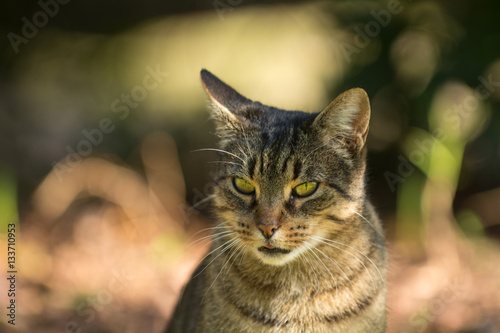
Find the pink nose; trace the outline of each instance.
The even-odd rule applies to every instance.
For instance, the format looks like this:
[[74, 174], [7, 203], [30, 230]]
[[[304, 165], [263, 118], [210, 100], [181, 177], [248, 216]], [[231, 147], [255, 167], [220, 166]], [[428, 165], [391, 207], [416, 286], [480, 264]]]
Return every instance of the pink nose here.
[[258, 228], [259, 228], [266, 239], [270, 239], [273, 235], [276, 229], [277, 230], [279, 227], [279, 225], [275, 224], [265, 224], [260, 223], [258, 224]]

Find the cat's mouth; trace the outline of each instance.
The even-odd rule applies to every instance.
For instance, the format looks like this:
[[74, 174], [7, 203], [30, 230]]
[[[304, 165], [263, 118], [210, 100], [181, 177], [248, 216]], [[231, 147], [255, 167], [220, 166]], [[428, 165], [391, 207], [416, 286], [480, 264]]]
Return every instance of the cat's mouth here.
[[291, 250], [280, 248], [276, 247], [270, 248], [263, 246], [262, 246], [258, 248], [258, 251], [262, 252], [270, 256], [275, 256], [283, 254], [287, 254], [291, 252]]

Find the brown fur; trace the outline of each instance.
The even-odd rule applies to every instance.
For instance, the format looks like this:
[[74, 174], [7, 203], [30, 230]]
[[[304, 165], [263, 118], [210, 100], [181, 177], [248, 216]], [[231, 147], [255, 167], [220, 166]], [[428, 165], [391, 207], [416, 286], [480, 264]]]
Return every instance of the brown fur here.
[[[381, 223], [365, 194], [365, 143], [370, 113], [368, 97], [362, 89], [352, 89], [338, 97], [324, 110], [317, 114], [281, 110], [248, 100], [204, 69], [201, 78], [214, 107], [213, 115], [218, 125], [218, 133], [221, 138], [214, 204], [219, 220], [210, 252], [193, 275], [173, 316], [167, 332], [361, 332], [386, 332], [386, 251]], [[319, 183], [316, 191], [308, 197], [299, 197], [294, 190], [297, 185], [313, 181]], [[252, 194], [241, 194], [232, 182], [235, 177], [247, 180], [256, 188]], [[262, 231], [263, 225], [275, 228], [270, 239]]]

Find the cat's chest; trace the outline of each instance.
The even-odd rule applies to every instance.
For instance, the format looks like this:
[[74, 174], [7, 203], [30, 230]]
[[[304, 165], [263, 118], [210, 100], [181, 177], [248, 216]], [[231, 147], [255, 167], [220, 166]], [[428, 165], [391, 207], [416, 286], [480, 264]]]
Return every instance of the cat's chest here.
[[308, 291], [304, 292], [303, 286], [291, 284], [288, 290], [281, 289], [272, 294], [263, 295], [258, 293], [244, 292], [230, 292], [214, 295], [214, 302], [210, 301], [209, 309], [204, 313], [211, 313], [210, 318], [205, 318], [206, 332], [218, 331], [243, 333], [248, 332], [285, 332], [290, 333], [297, 332], [311, 332], [311, 328], [314, 327], [314, 332], [346, 332], [344, 325], [339, 326], [332, 320], [328, 319], [329, 315], [340, 313], [335, 303], [335, 297], [333, 293], [312, 294]]
[[273, 315], [282, 320], [287, 320], [312, 316], [322, 313], [326, 310], [330, 313], [338, 311], [338, 302], [335, 297], [342, 296], [343, 290], [338, 290], [335, 279], [321, 280], [321, 276], [309, 275], [305, 272], [300, 273], [285, 271], [280, 274], [272, 274], [261, 271], [242, 271], [235, 265], [220, 281], [219, 290], [214, 292], [230, 306], [237, 308], [242, 312], [267, 314], [269, 320]]
[[[205, 305], [205, 314], [211, 315], [204, 319], [206, 332], [216, 331], [233, 332], [312, 332], [310, 328], [314, 328], [314, 332], [366, 332], [368, 328], [356, 322], [357, 316], [364, 311], [351, 310], [357, 306], [357, 299], [377, 303], [381, 302], [383, 294], [376, 293], [372, 295], [354, 292], [347, 288], [343, 289], [335, 287], [335, 283], [327, 283], [323, 281], [323, 287], [316, 288], [314, 281], [316, 277], [312, 277], [308, 284], [301, 279], [295, 280], [285, 276], [283, 283], [262, 283], [261, 287], [244, 281], [237, 282], [233, 275], [230, 281], [222, 279], [218, 287], [212, 286], [213, 292], [209, 292]], [[375, 328], [374, 332], [382, 332]]]

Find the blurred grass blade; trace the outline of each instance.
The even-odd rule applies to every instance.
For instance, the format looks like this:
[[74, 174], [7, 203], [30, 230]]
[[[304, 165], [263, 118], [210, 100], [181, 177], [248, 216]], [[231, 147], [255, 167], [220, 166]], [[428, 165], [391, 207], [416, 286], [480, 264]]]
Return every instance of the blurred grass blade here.
[[0, 221], [2, 228], [0, 232], [5, 234], [7, 230], [7, 224], [12, 223], [18, 223], [18, 213], [16, 195], [17, 197], [16, 184], [13, 174], [6, 169], [7, 168], [0, 167]]

